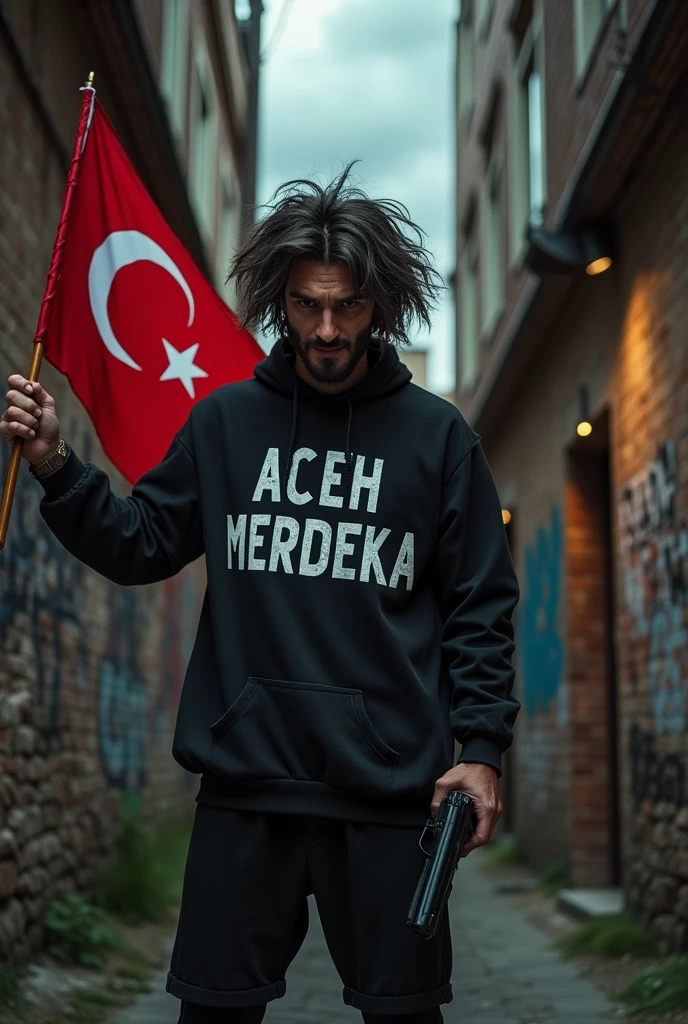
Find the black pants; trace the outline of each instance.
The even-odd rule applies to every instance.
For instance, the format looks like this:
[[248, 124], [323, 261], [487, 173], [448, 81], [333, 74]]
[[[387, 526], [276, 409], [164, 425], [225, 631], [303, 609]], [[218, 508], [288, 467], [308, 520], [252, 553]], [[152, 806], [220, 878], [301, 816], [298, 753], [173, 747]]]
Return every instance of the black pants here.
[[421, 828], [411, 826], [384, 825], [298, 815], [240, 811], [198, 804], [187, 861], [177, 934], [166, 989], [186, 1004], [218, 1012], [201, 1017], [190, 1009], [183, 1024], [232, 1021], [260, 1022], [266, 1003], [285, 994], [288, 968], [302, 944], [309, 926], [308, 896], [313, 895], [331, 958], [342, 982], [342, 1001], [362, 1012], [364, 1021], [411, 1024], [440, 1024], [439, 1004], [451, 1001], [452, 948], [447, 910], [433, 939], [425, 940], [406, 927], [406, 916], [425, 858], [418, 845]]
[[[261, 1024], [265, 1016], [266, 1005], [236, 1009], [206, 1007], [183, 1002], [178, 1024]], [[444, 1024], [440, 1008], [437, 1006], [421, 1012], [403, 1015], [376, 1015], [363, 1012], [362, 1015], [364, 1024]]]

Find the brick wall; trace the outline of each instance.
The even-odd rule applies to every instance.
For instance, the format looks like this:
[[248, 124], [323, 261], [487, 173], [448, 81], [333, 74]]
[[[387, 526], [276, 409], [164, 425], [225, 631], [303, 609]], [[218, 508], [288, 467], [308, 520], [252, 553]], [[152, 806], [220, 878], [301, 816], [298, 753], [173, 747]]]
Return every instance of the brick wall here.
[[571, 838], [569, 692], [566, 642], [566, 590], [563, 579], [563, 501], [564, 475], [560, 439], [565, 430], [567, 407], [570, 401], [567, 376], [555, 373], [553, 345], [533, 369], [503, 423], [509, 428], [489, 440], [487, 454], [504, 506], [512, 512], [515, 537], [513, 556], [521, 587], [521, 599], [516, 610], [515, 691], [523, 706], [516, 726], [512, 770], [516, 773], [514, 826], [532, 864], [539, 869], [554, 861], [568, 862]]
[[688, 312], [685, 246], [688, 228], [687, 146], [681, 123], [680, 89], [664, 120], [663, 127], [619, 213], [623, 263], [623, 291], [614, 374], [617, 429], [615, 444], [615, 499], [617, 511], [619, 688], [622, 696], [620, 727], [624, 809], [624, 841], [628, 894], [633, 905], [675, 946], [688, 946], [688, 630], [686, 572], [688, 560]]
[[[609, 273], [585, 281], [551, 320], [547, 340], [522, 379], [518, 396], [501, 414], [502, 429], [490, 432], [488, 454], [504, 504], [515, 512], [516, 564], [523, 590], [517, 621], [517, 690], [525, 706], [517, 728], [517, 831], [536, 865], [563, 858], [580, 886], [614, 882], [614, 837], [618, 835], [620, 877], [632, 907], [676, 949], [688, 947], [688, 575], [688, 267], [684, 256], [688, 231], [688, 142], [680, 127], [683, 82], [622, 201], [613, 212], [618, 234], [618, 259]], [[588, 383], [594, 429], [589, 439], [577, 439], [578, 384]], [[609, 624], [613, 630], [615, 659], [609, 664]], [[604, 447], [608, 446], [609, 480], [603, 475]], [[616, 714], [610, 718], [609, 688], [615, 696]]]
[[[607, 571], [608, 537], [608, 478], [606, 474], [604, 453], [587, 451], [588, 445], [579, 442], [568, 453], [564, 498], [565, 518], [564, 577], [568, 598], [566, 641], [569, 661], [571, 770], [570, 786], [571, 816], [571, 844], [569, 857], [572, 879], [576, 885], [600, 886], [616, 881], [615, 846], [615, 795], [612, 791], [615, 744], [609, 730], [613, 729], [608, 658], [612, 624], [607, 610], [612, 582]], [[597, 421], [592, 434], [604, 431], [604, 424]]]
[[[38, 505], [42, 491], [22, 463], [7, 545], [0, 555], [0, 947], [0, 956], [26, 957], [43, 943], [41, 920], [48, 901], [75, 888], [91, 894], [102, 863], [112, 849], [116, 805], [122, 796], [152, 804], [163, 813], [191, 806], [196, 779], [181, 770], [171, 758], [170, 747], [179, 691], [197, 620], [204, 578], [198, 565], [165, 584], [133, 589], [118, 588], [74, 560], [54, 539], [39, 516]], [[28, 370], [33, 335], [64, 187], [64, 170], [0, 37], [0, 376], [4, 388], [8, 373]], [[64, 379], [45, 362], [40, 379], [55, 398], [62, 431], [81, 456], [108, 470], [115, 491], [125, 495], [130, 489], [104, 456], [86, 415]], [[61, 116], [74, 129], [80, 103], [72, 88]], [[61, 52], [65, 65], [82, 66], [76, 41]], [[2, 441], [0, 468], [3, 481], [11, 449]]]

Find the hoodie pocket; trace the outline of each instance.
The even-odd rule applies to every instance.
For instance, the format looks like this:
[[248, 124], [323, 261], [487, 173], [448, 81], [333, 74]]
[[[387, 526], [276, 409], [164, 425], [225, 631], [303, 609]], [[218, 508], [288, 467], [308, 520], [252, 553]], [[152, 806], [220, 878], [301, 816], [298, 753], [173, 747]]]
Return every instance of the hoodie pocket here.
[[250, 677], [232, 705], [211, 727], [212, 745], [209, 757], [209, 770], [236, 781], [256, 781], [270, 779], [288, 779], [320, 782], [380, 796], [391, 792], [398, 753], [385, 743], [372, 724], [366, 710], [362, 690], [309, 683]]

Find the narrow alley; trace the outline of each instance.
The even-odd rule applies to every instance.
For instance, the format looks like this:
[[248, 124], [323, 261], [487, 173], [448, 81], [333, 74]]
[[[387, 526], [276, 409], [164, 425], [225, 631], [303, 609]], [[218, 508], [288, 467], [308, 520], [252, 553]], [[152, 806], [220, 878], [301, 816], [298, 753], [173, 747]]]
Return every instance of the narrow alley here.
[[[614, 1010], [596, 987], [578, 974], [574, 966], [560, 959], [547, 936], [534, 927], [504, 896], [496, 893], [491, 879], [481, 870], [476, 857], [469, 857], [460, 865], [450, 903], [453, 923], [454, 948], [453, 1001], [443, 1009], [445, 1024], [598, 1024], [614, 1019]], [[265, 1024], [360, 1024], [360, 1014], [341, 1002], [341, 985], [327, 950], [314, 903], [311, 896], [311, 922], [307, 938], [288, 972], [286, 996], [269, 1004]], [[179, 1002], [164, 992], [165, 968], [154, 980], [155, 991], [115, 1019], [115, 1024], [176, 1024]]]
[[[184, 879], [193, 879], [177, 972], [187, 993], [254, 989], [265, 1000], [290, 948], [277, 926], [280, 900], [298, 899], [303, 817], [336, 821], [330, 849], [307, 855], [315, 885], [349, 933], [326, 932], [357, 992], [436, 992], [435, 949], [405, 930], [408, 873], [392, 826], [421, 828], [433, 793], [467, 791], [496, 841], [460, 863], [452, 895], [453, 1001], [441, 1008], [447, 1024], [688, 1024], [688, 132], [688, 0], [0, 0], [0, 903], [0, 1024], [179, 1024], [180, 1000], [165, 991]], [[363, 1024], [344, 994], [311, 896], [309, 931], [264, 1024]], [[254, 944], [273, 959], [255, 973]]]

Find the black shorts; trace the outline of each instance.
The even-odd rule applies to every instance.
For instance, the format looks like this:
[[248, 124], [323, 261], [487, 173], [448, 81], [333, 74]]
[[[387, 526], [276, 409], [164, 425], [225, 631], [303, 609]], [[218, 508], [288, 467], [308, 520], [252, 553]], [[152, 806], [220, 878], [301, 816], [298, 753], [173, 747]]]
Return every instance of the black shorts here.
[[426, 941], [406, 927], [406, 916], [424, 860], [418, 845], [421, 830], [417, 826], [382, 825], [306, 816], [246, 812], [198, 804], [185, 872], [181, 909], [166, 990], [186, 1002], [215, 1007], [254, 1006], [282, 996], [286, 991], [285, 973], [304, 940], [308, 926], [308, 894], [314, 894], [330, 954], [342, 980], [344, 1002], [368, 1013], [410, 1014], [451, 1001], [452, 948], [447, 910], [435, 937]]

